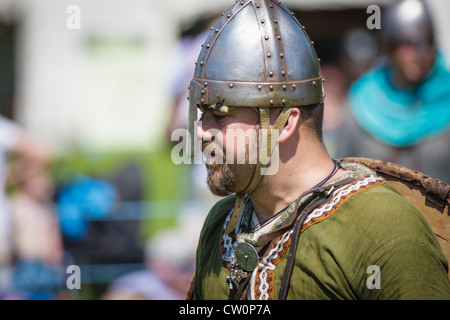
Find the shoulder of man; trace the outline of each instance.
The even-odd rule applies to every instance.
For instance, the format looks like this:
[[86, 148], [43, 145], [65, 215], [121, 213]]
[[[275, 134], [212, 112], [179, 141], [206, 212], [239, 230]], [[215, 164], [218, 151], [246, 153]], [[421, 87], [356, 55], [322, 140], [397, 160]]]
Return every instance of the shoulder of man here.
[[360, 218], [362, 223], [375, 227], [374, 224], [379, 223], [378, 227], [385, 229], [389, 226], [393, 226], [400, 231], [408, 232], [423, 231], [434, 236], [432, 231], [426, 219], [416, 207], [409, 201], [390, 183], [386, 183], [369, 188], [363, 192], [357, 194], [348, 200], [347, 208]]

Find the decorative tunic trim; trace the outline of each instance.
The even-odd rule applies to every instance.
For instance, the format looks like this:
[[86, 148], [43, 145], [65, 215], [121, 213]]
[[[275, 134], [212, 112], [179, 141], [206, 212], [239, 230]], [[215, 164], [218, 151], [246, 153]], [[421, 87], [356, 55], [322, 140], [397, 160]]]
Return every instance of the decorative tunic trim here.
[[384, 184], [386, 182], [382, 177], [372, 175], [362, 180], [359, 180], [349, 185], [341, 187], [334, 192], [333, 197], [331, 201], [314, 210], [306, 219], [302, 228], [302, 232], [308, 228], [312, 225], [325, 219], [338, 210], [345, 201], [356, 194], [376, 185]]

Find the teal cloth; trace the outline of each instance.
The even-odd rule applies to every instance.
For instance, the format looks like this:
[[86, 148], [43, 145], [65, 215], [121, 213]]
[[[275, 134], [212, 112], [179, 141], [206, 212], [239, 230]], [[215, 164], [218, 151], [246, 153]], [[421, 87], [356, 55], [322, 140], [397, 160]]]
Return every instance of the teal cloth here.
[[359, 125], [376, 139], [389, 146], [402, 147], [413, 146], [427, 139], [435, 137], [450, 129], [450, 73], [446, 68], [444, 57], [438, 52], [433, 70], [424, 82], [415, 88], [406, 90], [400, 90], [392, 86], [392, 70], [387, 64], [373, 69], [357, 80], [351, 87], [349, 93], [350, 107], [355, 118]]

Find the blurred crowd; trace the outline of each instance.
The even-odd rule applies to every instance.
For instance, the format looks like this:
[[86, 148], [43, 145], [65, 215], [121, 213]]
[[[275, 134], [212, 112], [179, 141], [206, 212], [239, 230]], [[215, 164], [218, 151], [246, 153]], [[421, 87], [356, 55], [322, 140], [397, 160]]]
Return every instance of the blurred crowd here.
[[[149, 238], [142, 239], [140, 232], [146, 200], [143, 191], [142, 173], [140, 167], [132, 163], [125, 164], [114, 175], [98, 177], [77, 173], [62, 185], [56, 185], [50, 169], [57, 156], [45, 141], [39, 140], [13, 121], [0, 115], [0, 299], [79, 299], [81, 294], [66, 287], [68, 265], [80, 265], [84, 273], [94, 273], [94, 266], [104, 266], [103, 276], [111, 265], [127, 267], [120, 272], [112, 272], [108, 282], [95, 297], [101, 299], [183, 299], [194, 268], [196, 242], [201, 222], [212, 201], [207, 195], [204, 166], [191, 166], [187, 184], [192, 185], [190, 196], [194, 201], [180, 210], [177, 226], [161, 231]], [[420, 0], [408, 0], [399, 2], [383, 16], [383, 27], [375, 38], [367, 35], [369, 31], [351, 31], [341, 41], [343, 59], [332, 63], [323, 62], [322, 71], [326, 81], [326, 92], [324, 128], [324, 141], [332, 158], [364, 157], [391, 161], [450, 183], [450, 75], [447, 62], [436, 41], [432, 15]], [[172, 63], [169, 71], [173, 108], [167, 127], [167, 144], [175, 143], [170, 139], [172, 131], [186, 125], [188, 86], [200, 48], [216, 18], [201, 20], [184, 33], [168, 58]], [[119, 212], [126, 213], [127, 218], [118, 218]]]

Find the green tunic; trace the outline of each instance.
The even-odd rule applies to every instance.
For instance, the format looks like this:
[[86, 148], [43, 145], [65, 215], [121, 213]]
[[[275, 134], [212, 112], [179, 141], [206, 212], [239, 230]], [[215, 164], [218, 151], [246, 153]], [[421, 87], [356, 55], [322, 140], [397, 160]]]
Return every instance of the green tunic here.
[[[450, 283], [448, 277], [448, 262], [443, 254], [434, 234], [422, 214], [393, 187], [380, 179], [364, 184], [368, 177], [360, 179], [339, 194], [335, 191], [332, 203], [320, 207], [313, 212], [310, 219], [303, 228], [301, 233], [287, 299], [301, 300], [326, 299], [450, 299]], [[229, 298], [229, 289], [225, 278], [230, 275], [229, 266], [222, 258], [227, 239], [223, 229], [234, 203], [235, 197], [231, 196], [217, 203], [211, 210], [204, 224], [199, 240], [196, 258], [196, 275], [194, 281], [194, 299], [220, 300]], [[247, 289], [252, 299], [277, 299], [286, 263], [292, 232], [288, 232], [276, 239], [267, 251], [258, 268], [253, 272]]]

